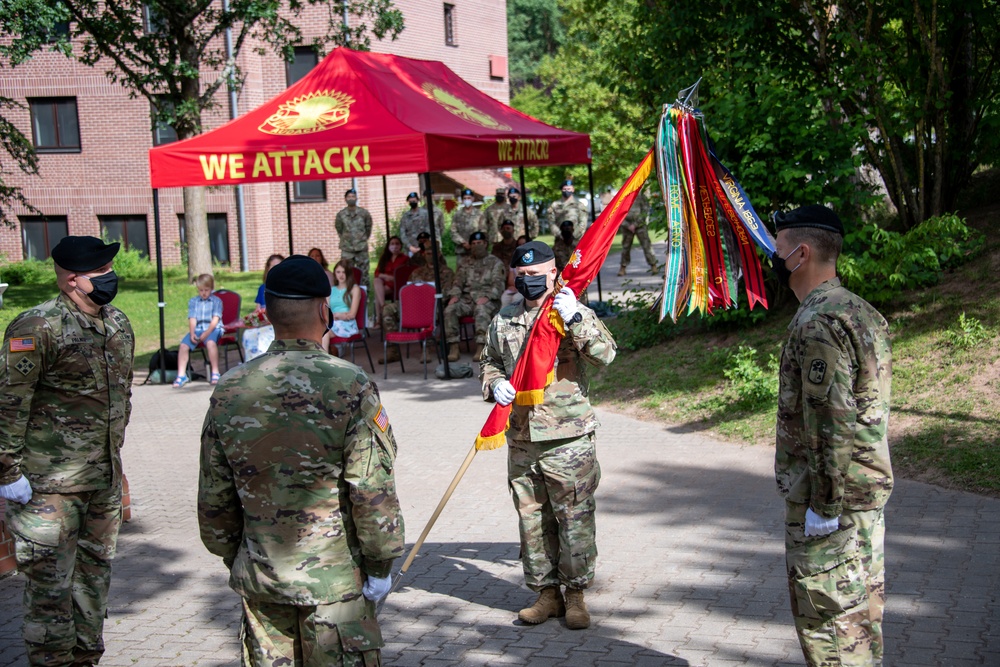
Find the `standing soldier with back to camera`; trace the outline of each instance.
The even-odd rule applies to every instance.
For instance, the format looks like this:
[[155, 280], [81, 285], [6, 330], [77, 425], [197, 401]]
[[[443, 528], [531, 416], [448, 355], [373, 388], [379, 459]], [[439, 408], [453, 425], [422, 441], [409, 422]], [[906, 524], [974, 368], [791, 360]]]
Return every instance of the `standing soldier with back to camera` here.
[[[579, 302], [572, 290], [566, 286], [556, 295], [552, 306], [564, 323], [566, 333], [559, 346], [552, 381], [545, 389], [542, 403], [533, 406], [512, 405], [507, 433], [509, 485], [518, 514], [522, 565], [527, 586], [540, 594], [534, 604], [520, 611], [518, 617], [523, 623], [536, 624], [565, 615], [568, 629], [589, 628], [590, 618], [583, 595], [594, 579], [597, 552], [594, 493], [601, 478], [596, 453], [595, 429], [600, 425], [588, 399], [590, 369], [611, 363], [617, 351], [613, 337], [593, 311]], [[521, 245], [515, 252], [516, 287], [525, 300], [503, 308], [491, 322], [480, 366], [484, 399], [508, 406], [515, 401], [516, 391], [509, 381], [543, 303], [555, 289], [558, 275], [552, 250], [545, 244], [537, 241]]]
[[812, 205], [774, 216], [777, 235], [774, 269], [780, 283], [791, 288], [801, 303], [791, 323], [781, 357], [775, 466], [778, 488], [786, 503], [785, 547], [791, 605], [800, 644], [809, 665], [827, 667], [842, 665], [882, 665], [882, 621], [885, 598], [884, 545], [884, 508], [893, 486], [887, 431], [890, 404], [891, 354], [887, 322], [871, 305], [842, 286], [836, 274], [836, 262], [842, 246], [844, 227], [838, 215], [823, 206]]
[[337, 213], [335, 220], [335, 227], [339, 237], [339, 245], [342, 259], [350, 261], [353, 267], [359, 269], [361, 274], [361, 284], [367, 287], [370, 273], [369, 242], [372, 233], [373, 221], [370, 213], [364, 208], [357, 206], [357, 191], [352, 187], [346, 191], [345, 196], [346, 206]]
[[131, 409], [134, 344], [133, 330], [124, 313], [109, 304], [117, 294], [117, 277], [111, 266], [121, 244], [105, 244], [95, 237], [71, 236], [64, 238], [51, 250], [60, 296], [19, 314], [7, 327], [0, 359], [0, 497], [7, 499], [7, 522], [14, 538], [18, 570], [25, 575], [23, 635], [30, 665], [63, 666], [97, 664], [104, 651], [103, 631], [113, 559], [122, 516], [122, 467], [120, 453]]
[[198, 510], [202, 541], [230, 570], [229, 584], [242, 598], [243, 665], [272, 667], [299, 665], [323, 667], [378, 665], [383, 642], [373, 603], [389, 592], [392, 561], [403, 553], [403, 523], [394, 483], [395, 440], [377, 389], [361, 368], [328, 354], [320, 345], [328, 323], [330, 287], [319, 265], [303, 256], [292, 256], [269, 271], [264, 288], [268, 315], [277, 336], [266, 353], [227, 373], [215, 390], [203, 425]]

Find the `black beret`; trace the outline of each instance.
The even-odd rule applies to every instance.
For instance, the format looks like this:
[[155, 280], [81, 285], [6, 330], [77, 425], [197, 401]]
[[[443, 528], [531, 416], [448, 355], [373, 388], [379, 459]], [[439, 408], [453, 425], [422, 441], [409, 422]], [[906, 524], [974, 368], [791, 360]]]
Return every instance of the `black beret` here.
[[487, 237], [485, 233], [481, 231], [475, 231], [469, 236], [470, 243], [474, 241], [487, 241]]
[[567, 227], [571, 227], [575, 226], [573, 221], [569, 219], [564, 219], [560, 224], [560, 228]]
[[306, 256], [300, 255], [292, 255], [271, 269], [267, 274], [265, 282], [265, 293], [281, 298], [294, 299], [328, 298], [331, 294], [331, 289], [329, 281], [323, 267], [316, 261]]
[[520, 194], [519, 189], [515, 187], [511, 187], [507, 190], [508, 194]]
[[415, 198], [419, 199], [419, 196], [417, 192], [412, 192], [407, 195], [407, 200], [411, 198]]
[[808, 205], [785, 213], [781, 212], [774, 212], [773, 217], [776, 232], [786, 229], [795, 228], [818, 228], [844, 236], [844, 226], [838, 215], [830, 209], [821, 205]]
[[515, 268], [535, 265], [544, 263], [556, 259], [552, 250], [546, 243], [538, 241], [530, 241], [516, 248], [511, 263], [511, 267]]
[[350, 194], [355, 194], [356, 196], [357, 192], [356, 189], [352, 188], [349, 188], [345, 193], [345, 197]]
[[572, 187], [574, 183], [570, 180], [566, 180], [562, 183], [561, 187], [568, 187], [566, 186]]
[[51, 256], [56, 264], [70, 271], [83, 272], [94, 270], [104, 266], [113, 260], [120, 248], [120, 243], [116, 242], [106, 244], [100, 239], [90, 236], [66, 236], [61, 239], [51, 252]]
[[427, 232], [420, 232], [416, 237], [418, 241], [425, 239], [430, 239], [430, 234]]
[[503, 220], [500, 226], [502, 227], [505, 226], [512, 226], [513, 228], [514, 224], [513, 221], [509, 220], [510, 219], [506, 219], [504, 220]]
[[465, 188], [467, 189], [462, 190], [462, 195], [463, 197], [468, 196], [473, 196], [473, 192], [471, 189]]

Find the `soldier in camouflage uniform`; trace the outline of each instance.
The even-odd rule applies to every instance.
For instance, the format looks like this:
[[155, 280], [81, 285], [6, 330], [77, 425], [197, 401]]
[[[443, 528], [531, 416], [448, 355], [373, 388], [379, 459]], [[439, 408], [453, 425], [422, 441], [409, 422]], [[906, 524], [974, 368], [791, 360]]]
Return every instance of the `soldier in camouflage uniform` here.
[[226, 374], [214, 392], [203, 427], [198, 506], [202, 542], [230, 568], [229, 584], [242, 598], [243, 665], [258, 667], [312, 665], [324, 667], [378, 665], [383, 642], [373, 603], [389, 592], [392, 561], [403, 553], [403, 523], [394, 483], [395, 440], [377, 389], [361, 368], [328, 354], [319, 343], [326, 329], [330, 289], [319, 266], [302, 256], [292, 256], [268, 272], [266, 283], [267, 312], [277, 336], [267, 352]]
[[520, 194], [518, 188], [512, 187], [508, 189], [509, 213], [508, 217], [514, 224], [514, 238], [524, 235], [530, 240], [536, 238], [540, 232], [540, 228], [538, 218], [533, 208], [528, 207], [527, 220], [527, 227], [525, 224], [523, 207], [520, 202]]
[[500, 297], [506, 285], [507, 269], [495, 256], [488, 254], [486, 233], [476, 232], [469, 237], [472, 257], [457, 267], [455, 282], [446, 295], [450, 298], [445, 310], [445, 334], [449, 347], [449, 361], [458, 361], [460, 354], [459, 346], [460, 336], [460, 317], [474, 316], [477, 348], [475, 359], [479, 359], [485, 344], [486, 334], [490, 321], [500, 308]]
[[509, 267], [513, 258], [514, 253], [517, 247], [516, 238], [514, 234], [514, 224], [510, 219], [505, 219], [501, 224], [501, 240], [492, 246], [491, 253], [499, 259], [505, 267]]
[[554, 254], [557, 268], [560, 272], [565, 268], [578, 244], [579, 239], [574, 236], [574, 223], [570, 220], [564, 220], [560, 225], [559, 232], [556, 236], [552, 248]]
[[482, 210], [473, 206], [474, 200], [472, 191], [466, 188], [462, 193], [462, 206], [453, 214], [451, 229], [451, 238], [454, 243], [457, 261], [461, 263], [470, 256], [471, 246], [468, 240], [471, 234], [477, 231], [486, 232], [486, 225], [484, 215]]
[[122, 515], [122, 470], [120, 452], [129, 418], [135, 337], [127, 317], [110, 303], [118, 289], [111, 263], [120, 246], [91, 237], [64, 237], [52, 251], [60, 296], [19, 314], [7, 327], [0, 359], [0, 497], [7, 499], [7, 522], [14, 538], [18, 570], [25, 576], [23, 633], [30, 665], [60, 666], [97, 664], [104, 651], [103, 631], [113, 558]]
[[647, 228], [650, 209], [649, 201], [644, 193], [640, 191], [621, 225], [622, 237], [622, 248], [620, 269], [617, 275], [624, 276], [630, 263], [632, 242], [634, 238], [638, 238], [646, 261], [650, 268], [650, 273], [656, 273], [658, 264], [652, 249], [651, 242]]
[[777, 235], [774, 269], [779, 281], [793, 290], [801, 304], [788, 329], [789, 333], [781, 357], [775, 468], [779, 491], [786, 501], [786, 558], [792, 611], [801, 646], [809, 665], [827, 667], [841, 665], [882, 665], [883, 646], [881, 627], [885, 598], [883, 510], [893, 486], [887, 431], [890, 404], [891, 354], [887, 322], [872, 306], [840, 285], [835, 265], [842, 245], [843, 226], [837, 214], [824, 207], [813, 205], [775, 216]]
[[572, 220], [574, 227], [574, 238], [581, 239], [589, 224], [589, 210], [584, 202], [574, 197], [574, 188], [571, 180], [562, 183], [562, 200], [552, 202], [549, 207], [547, 215], [549, 227], [553, 230], [559, 229], [563, 220]]
[[[411, 255], [420, 251], [417, 235], [422, 231], [430, 233], [426, 207], [420, 207], [418, 193], [412, 192], [406, 197], [410, 210], [404, 212], [401, 218], [399, 235], [406, 249]], [[435, 207], [434, 212], [436, 236], [440, 243], [443, 239], [443, 213], [439, 207]]]
[[[590, 308], [581, 305], [568, 287], [557, 294], [553, 306], [565, 324], [566, 334], [558, 349], [552, 382], [545, 390], [542, 404], [530, 406], [513, 405], [507, 432], [509, 484], [518, 515], [523, 569], [527, 586], [540, 594], [535, 604], [519, 612], [520, 621], [535, 624], [565, 614], [569, 629], [586, 629], [591, 621], [582, 594], [593, 581], [597, 554], [594, 493], [600, 480], [600, 467], [596, 457], [595, 436], [598, 421], [587, 399], [591, 368], [611, 363], [617, 348], [610, 333]], [[490, 324], [487, 342], [481, 363], [481, 378], [484, 399], [506, 405], [514, 402], [516, 393], [509, 380], [543, 302], [553, 292], [557, 274], [553, 252], [542, 242], [529, 242], [515, 251], [514, 266], [517, 272], [517, 288], [525, 300], [502, 309]], [[559, 586], [566, 586], [565, 602]]]
[[361, 285], [368, 286], [370, 269], [369, 248], [369, 241], [372, 231], [373, 222], [370, 214], [366, 209], [357, 206], [357, 191], [352, 188], [346, 191], [345, 196], [346, 206], [337, 213], [335, 221], [335, 227], [339, 237], [339, 245], [342, 259], [350, 260], [352, 265], [361, 271]]
[[485, 209], [484, 216], [486, 227], [487, 239], [490, 244], [496, 243], [500, 238], [499, 227], [503, 220], [510, 217], [509, 211], [509, 207], [506, 202], [506, 187], [498, 187], [496, 190], [494, 203]]

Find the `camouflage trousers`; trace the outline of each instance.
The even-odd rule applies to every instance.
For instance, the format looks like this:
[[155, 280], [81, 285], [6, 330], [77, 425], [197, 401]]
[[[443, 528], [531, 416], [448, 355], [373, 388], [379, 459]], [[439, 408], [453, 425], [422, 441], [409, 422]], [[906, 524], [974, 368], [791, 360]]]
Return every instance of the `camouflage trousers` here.
[[786, 503], [786, 558], [791, 606], [800, 643], [807, 662], [812, 667], [857, 666], [881, 666], [883, 653], [882, 622], [885, 600], [884, 537], [885, 531], [883, 509], [843, 512], [838, 530], [826, 537], [806, 537], [804, 533], [806, 504]]
[[460, 317], [473, 316], [475, 320], [475, 343], [480, 344], [485, 344], [490, 323], [499, 310], [499, 301], [489, 301], [485, 304], [477, 304], [471, 299], [463, 298], [454, 304], [447, 305], [444, 312], [445, 320], [445, 334], [447, 343], [458, 343], [460, 339]]
[[657, 267], [657, 260], [652, 250], [651, 241], [646, 226], [637, 226], [635, 232], [631, 232], [624, 224], [621, 226], [622, 238], [622, 243], [621, 266], [625, 267], [629, 265], [631, 260], [631, 250], [634, 237], [638, 239], [647, 263], [651, 267]]
[[535, 592], [549, 586], [561, 585], [581, 589], [589, 587], [594, 577], [597, 553], [596, 540], [596, 501], [593, 495], [600, 481], [600, 467], [597, 460], [594, 433], [576, 437], [542, 442], [508, 440], [508, 481], [519, 520], [522, 565], [527, 586]]
[[370, 266], [369, 253], [368, 249], [356, 252], [341, 250], [341, 257], [342, 259], [351, 261], [353, 266], [361, 271], [362, 276], [360, 285], [370, 288], [369, 281]]
[[241, 629], [242, 667], [377, 667], [381, 664], [380, 649], [384, 644], [375, 613], [374, 604], [362, 596], [352, 601], [318, 606], [296, 606], [243, 599], [243, 615]]
[[65, 494], [34, 493], [27, 505], [8, 502], [7, 520], [14, 537], [18, 570], [25, 575], [23, 636], [30, 664], [50, 667], [97, 663], [104, 651], [103, 632], [111, 574], [111, 560], [114, 556], [122, 513], [120, 488]]

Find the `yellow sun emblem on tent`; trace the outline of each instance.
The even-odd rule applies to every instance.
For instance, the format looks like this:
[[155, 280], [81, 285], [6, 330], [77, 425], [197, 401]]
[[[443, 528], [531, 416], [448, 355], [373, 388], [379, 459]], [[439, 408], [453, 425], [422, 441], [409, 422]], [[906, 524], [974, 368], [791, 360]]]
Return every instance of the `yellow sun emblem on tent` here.
[[299, 135], [319, 132], [344, 125], [350, 117], [350, 106], [355, 100], [347, 94], [328, 90], [309, 93], [289, 100], [279, 105], [278, 110], [258, 127], [261, 132], [274, 135]]
[[431, 83], [423, 83], [422, 89], [425, 95], [442, 106], [448, 111], [468, 122], [494, 130], [509, 131], [511, 127], [496, 120], [489, 115], [443, 89]]

